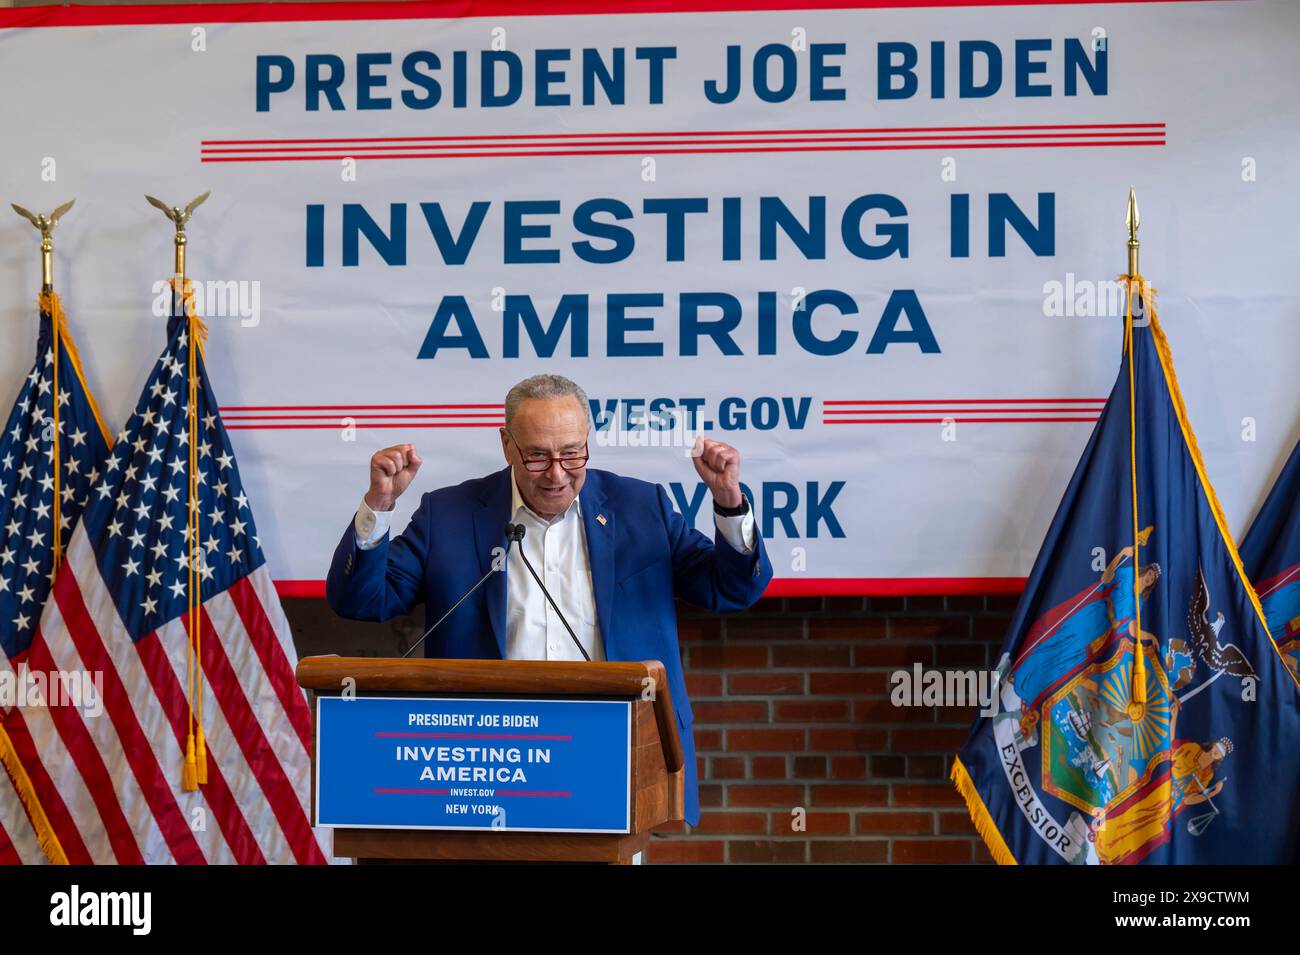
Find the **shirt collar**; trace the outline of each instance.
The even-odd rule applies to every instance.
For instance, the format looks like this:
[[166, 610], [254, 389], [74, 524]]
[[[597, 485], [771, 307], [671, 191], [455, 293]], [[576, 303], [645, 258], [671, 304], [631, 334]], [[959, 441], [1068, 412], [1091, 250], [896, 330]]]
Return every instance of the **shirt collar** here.
[[519, 490], [512, 466], [510, 466], [512, 499], [511, 504], [511, 520], [519, 513], [520, 507], [540, 523], [547, 524], [558, 523], [572, 511], [581, 517], [580, 495], [575, 496], [574, 500], [566, 511], [558, 515], [551, 521], [547, 521], [537, 514], [525, 503]]

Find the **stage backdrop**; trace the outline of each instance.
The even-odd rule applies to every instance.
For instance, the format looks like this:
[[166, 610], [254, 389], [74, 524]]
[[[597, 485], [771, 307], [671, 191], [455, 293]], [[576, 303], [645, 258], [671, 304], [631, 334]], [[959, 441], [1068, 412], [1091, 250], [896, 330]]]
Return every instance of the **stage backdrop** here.
[[[1191, 417], [1234, 530], [1241, 534], [1297, 436], [1300, 336], [1300, 56], [1300, 8], [1288, 1], [916, 6], [829, 1], [801, 11], [745, 0], [645, 1], [496, 2], [51, 9], [0, 11], [1, 198], [44, 211], [75, 195], [78, 204], [56, 231], [57, 277], [92, 385], [116, 431], [164, 337], [158, 284], [171, 268], [171, 228], [143, 194], [178, 205], [211, 188], [190, 224], [190, 269], [210, 323], [209, 364], [274, 576], [294, 592], [318, 592], [333, 548], [365, 489], [369, 454], [390, 443], [414, 442], [427, 463], [401, 507], [400, 527], [423, 491], [502, 467], [497, 430], [507, 387], [539, 370], [567, 374], [587, 388], [595, 415], [590, 464], [657, 482], [708, 532], [710, 504], [685, 451], [697, 433], [734, 444], [776, 568], [775, 593], [887, 593], [1013, 590], [1026, 573], [1120, 363], [1122, 307], [1106, 284], [1125, 268], [1124, 210], [1130, 184], [1140, 197], [1143, 271], [1156, 287]], [[15, 394], [35, 341], [36, 232], [14, 215], [0, 224], [0, 391]]]

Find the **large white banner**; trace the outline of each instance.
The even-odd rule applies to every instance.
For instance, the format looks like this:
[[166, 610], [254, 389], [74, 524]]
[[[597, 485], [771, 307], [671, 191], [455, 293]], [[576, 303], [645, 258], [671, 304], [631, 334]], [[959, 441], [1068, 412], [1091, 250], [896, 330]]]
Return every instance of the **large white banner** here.
[[[594, 407], [591, 465], [660, 482], [701, 530], [709, 531], [709, 500], [685, 452], [698, 432], [736, 445], [783, 593], [885, 593], [1005, 590], [1025, 575], [1120, 363], [1122, 307], [1106, 284], [1125, 268], [1124, 204], [1135, 185], [1141, 210], [1142, 271], [1155, 286], [1193, 424], [1234, 531], [1242, 533], [1300, 430], [1300, 246], [1300, 8], [1293, 2], [1172, 2], [795, 10], [724, 0], [705, 13], [656, 3], [505, 3], [123, 8], [0, 12], [1, 199], [44, 211], [75, 195], [78, 204], [56, 231], [57, 278], [92, 385], [116, 431], [164, 340], [157, 285], [170, 271], [172, 230], [143, 194], [179, 204], [212, 189], [190, 224], [189, 268], [210, 323], [207, 357], [274, 576], [310, 592], [365, 489], [369, 454], [392, 443], [414, 442], [426, 460], [416, 492], [478, 476], [503, 465], [496, 429], [507, 387], [536, 371], [560, 372], [585, 386]], [[15, 395], [34, 346], [37, 234], [16, 216], [0, 223], [0, 393]], [[398, 527], [419, 499], [407, 494]]]

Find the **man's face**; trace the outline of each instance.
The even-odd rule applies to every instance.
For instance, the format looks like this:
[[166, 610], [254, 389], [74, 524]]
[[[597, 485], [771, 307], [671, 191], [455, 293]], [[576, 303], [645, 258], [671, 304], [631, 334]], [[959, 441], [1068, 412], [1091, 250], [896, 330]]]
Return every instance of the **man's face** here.
[[578, 495], [585, 479], [586, 467], [566, 471], [557, 460], [551, 460], [544, 471], [528, 471], [523, 464], [526, 459], [557, 458], [565, 454], [583, 454], [588, 437], [588, 421], [586, 410], [575, 397], [551, 399], [525, 399], [519, 405], [509, 431], [501, 429], [502, 446], [506, 461], [510, 464], [524, 502], [541, 517], [549, 519], [565, 511]]

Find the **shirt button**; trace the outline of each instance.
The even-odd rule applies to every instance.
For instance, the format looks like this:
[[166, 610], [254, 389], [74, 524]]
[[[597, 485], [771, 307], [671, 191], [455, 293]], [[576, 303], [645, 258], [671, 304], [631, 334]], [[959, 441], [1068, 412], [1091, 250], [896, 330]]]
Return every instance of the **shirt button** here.
[[552, 652], [557, 652], [557, 644], [553, 643], [548, 644], [548, 649]]

